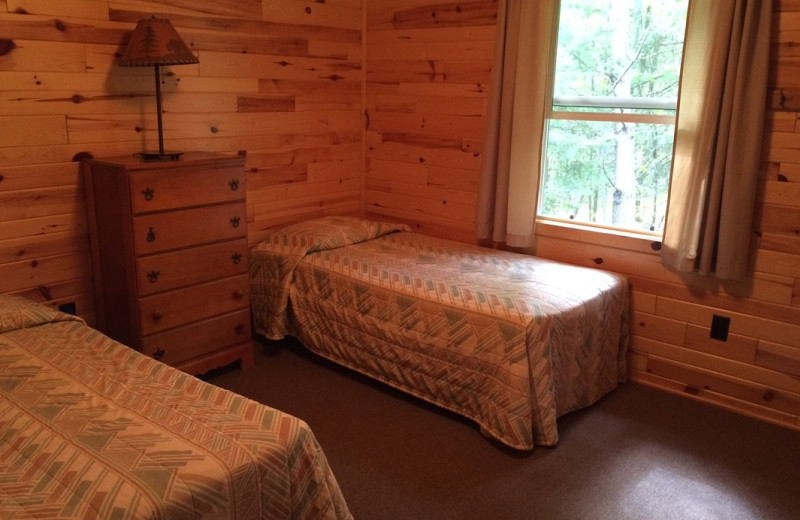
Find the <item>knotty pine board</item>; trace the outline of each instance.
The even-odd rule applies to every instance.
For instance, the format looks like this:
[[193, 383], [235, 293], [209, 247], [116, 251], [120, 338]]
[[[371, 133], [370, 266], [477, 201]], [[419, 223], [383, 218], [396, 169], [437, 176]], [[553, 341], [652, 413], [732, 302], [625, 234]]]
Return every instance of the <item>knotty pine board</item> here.
[[362, 12], [360, 0], [327, 0], [323, 2], [288, 2], [281, 0], [262, 0], [262, 7], [265, 19], [286, 24], [310, 24], [327, 27], [333, 27], [349, 29], [360, 31], [362, 26]]

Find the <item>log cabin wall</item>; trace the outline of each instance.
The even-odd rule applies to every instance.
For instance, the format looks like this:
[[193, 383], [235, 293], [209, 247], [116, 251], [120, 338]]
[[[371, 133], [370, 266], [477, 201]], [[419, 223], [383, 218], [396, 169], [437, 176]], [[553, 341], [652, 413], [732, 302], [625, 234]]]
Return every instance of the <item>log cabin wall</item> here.
[[[633, 332], [628, 366], [631, 379], [795, 428], [800, 428], [800, 221], [800, 129], [797, 124], [800, 101], [800, 1], [776, 0], [772, 63], [763, 165], [752, 244], [752, 276], [742, 283], [724, 284], [697, 277], [680, 277], [661, 266], [656, 242], [540, 224], [534, 253], [544, 257], [624, 273], [633, 283]], [[367, 165], [365, 173], [365, 208], [368, 214], [404, 220], [426, 232], [473, 241], [476, 191], [494, 31], [495, 2], [436, 3], [430, 0], [368, 0], [367, 5]], [[726, 342], [709, 338], [713, 315], [730, 319], [730, 333]]]
[[[403, 220], [428, 233], [473, 242], [474, 213], [494, 35], [495, 1], [437, 2], [430, 0], [242, 0], [80, 1], [0, 0], [0, 292], [19, 293], [56, 304], [75, 300], [79, 314], [91, 318], [93, 307], [83, 189], [74, 160], [85, 152], [99, 157], [137, 152], [154, 141], [155, 124], [152, 69], [122, 69], [113, 64], [136, 20], [154, 13], [168, 17], [201, 59], [198, 65], [168, 68], [164, 84], [165, 136], [169, 149], [247, 152], [250, 243], [255, 243], [271, 225], [323, 213], [365, 213], [378, 217]], [[800, 108], [800, 1], [777, 0], [763, 167], [752, 246], [752, 276], [740, 284], [720, 284], [700, 278], [681, 278], [662, 267], [650, 241], [540, 225], [535, 253], [542, 256], [623, 273], [633, 282], [634, 327], [629, 362], [631, 379], [795, 428], [800, 428], [800, 131], [797, 125]], [[726, 343], [708, 338], [713, 315], [730, 318], [730, 334]]]
[[494, 44], [496, 2], [492, 1], [435, 4], [428, 0], [367, 0], [366, 127], [365, 210], [369, 214], [388, 219], [401, 219], [423, 232], [473, 242], [481, 146], [484, 130]]
[[115, 64], [137, 20], [155, 15], [168, 18], [199, 59], [199, 64], [163, 68], [164, 148], [171, 150], [205, 150], [229, 154], [246, 153], [249, 242], [258, 242], [265, 229], [288, 220], [325, 213], [358, 213], [361, 208], [363, 72], [363, 0], [329, 0], [323, 3], [288, 0], [128, 0], [121, 2], [102, 0], [0, 0], [0, 292], [21, 294], [55, 305], [75, 301], [77, 313], [92, 320], [94, 309], [83, 186], [76, 160], [86, 154], [101, 158], [157, 148], [154, 68], [120, 67]]

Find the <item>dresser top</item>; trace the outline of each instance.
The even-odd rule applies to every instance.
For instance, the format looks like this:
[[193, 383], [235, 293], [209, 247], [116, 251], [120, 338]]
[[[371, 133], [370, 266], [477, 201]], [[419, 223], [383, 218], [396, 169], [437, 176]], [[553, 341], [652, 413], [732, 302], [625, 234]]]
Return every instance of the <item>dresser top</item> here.
[[242, 155], [229, 155], [218, 153], [195, 151], [182, 153], [177, 160], [150, 160], [134, 154], [121, 156], [84, 159], [83, 162], [118, 166], [122, 166], [129, 170], [140, 170], [157, 169], [162, 170], [166, 169], [183, 167], [188, 165], [197, 166], [206, 163], [212, 163], [217, 164], [224, 161], [233, 164], [243, 164], [246, 158]]

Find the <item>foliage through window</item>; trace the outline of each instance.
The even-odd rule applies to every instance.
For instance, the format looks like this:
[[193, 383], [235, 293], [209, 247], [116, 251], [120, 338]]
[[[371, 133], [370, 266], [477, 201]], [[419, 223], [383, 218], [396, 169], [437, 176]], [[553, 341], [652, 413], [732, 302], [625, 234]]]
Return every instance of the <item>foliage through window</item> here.
[[562, 0], [553, 85], [553, 106], [547, 122], [539, 216], [639, 232], [663, 233], [672, 157], [675, 115], [688, 0]]

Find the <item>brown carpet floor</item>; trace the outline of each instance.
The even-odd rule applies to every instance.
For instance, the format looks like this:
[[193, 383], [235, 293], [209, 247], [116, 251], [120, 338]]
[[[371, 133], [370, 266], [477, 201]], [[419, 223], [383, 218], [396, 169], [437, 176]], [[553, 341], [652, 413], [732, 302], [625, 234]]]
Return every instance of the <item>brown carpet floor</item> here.
[[208, 381], [302, 418], [311, 426], [322, 446], [356, 520], [585, 519], [755, 519], [778, 520], [800, 518], [800, 433], [633, 383], [624, 384], [590, 408], [569, 414], [559, 420], [560, 441], [557, 447], [517, 453], [484, 438], [473, 423], [409, 397], [315, 357], [293, 341], [257, 342], [256, 367], [250, 371], [224, 370], [209, 375]]

